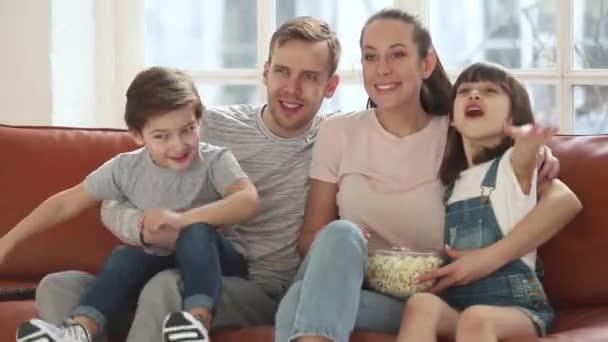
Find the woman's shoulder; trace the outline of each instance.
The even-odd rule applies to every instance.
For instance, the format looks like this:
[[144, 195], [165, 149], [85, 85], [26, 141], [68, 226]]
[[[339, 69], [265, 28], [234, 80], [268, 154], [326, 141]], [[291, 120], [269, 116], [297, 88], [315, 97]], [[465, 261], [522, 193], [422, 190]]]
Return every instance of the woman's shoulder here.
[[371, 122], [370, 118], [374, 115], [373, 109], [367, 109], [365, 110], [349, 112], [337, 112], [330, 115], [325, 116], [322, 123], [322, 127], [326, 127], [325, 129], [339, 130], [346, 131], [358, 126], [366, 125]]
[[433, 116], [432, 121], [431, 121], [436, 128], [436, 129], [441, 131], [442, 133], [446, 133], [448, 128], [449, 128], [449, 117], [446, 115], [440, 115], [442, 116], [436, 115], [438, 116]]

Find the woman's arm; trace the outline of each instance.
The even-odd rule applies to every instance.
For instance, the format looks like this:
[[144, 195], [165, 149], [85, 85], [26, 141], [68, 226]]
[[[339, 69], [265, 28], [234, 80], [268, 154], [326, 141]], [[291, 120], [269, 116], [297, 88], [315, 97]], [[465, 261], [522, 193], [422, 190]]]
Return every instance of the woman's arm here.
[[309, 178], [309, 188], [307, 196], [307, 200], [303, 225], [300, 231], [298, 244], [300, 256], [306, 255], [317, 232], [331, 222], [338, 218], [338, 211], [336, 197], [338, 190], [338, 185], [335, 183], [331, 183]]

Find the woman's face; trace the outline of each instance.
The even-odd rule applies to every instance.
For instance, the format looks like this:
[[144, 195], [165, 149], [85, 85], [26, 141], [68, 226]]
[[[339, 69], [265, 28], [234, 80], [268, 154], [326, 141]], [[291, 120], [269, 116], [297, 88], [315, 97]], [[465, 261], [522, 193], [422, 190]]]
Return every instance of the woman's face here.
[[423, 79], [427, 77], [433, 71], [427, 58], [419, 58], [418, 45], [414, 40], [414, 25], [395, 19], [379, 19], [368, 24], [364, 31], [361, 44], [364, 85], [369, 97], [377, 104], [378, 108], [385, 109], [398, 108], [414, 101], [419, 101], [420, 91]]

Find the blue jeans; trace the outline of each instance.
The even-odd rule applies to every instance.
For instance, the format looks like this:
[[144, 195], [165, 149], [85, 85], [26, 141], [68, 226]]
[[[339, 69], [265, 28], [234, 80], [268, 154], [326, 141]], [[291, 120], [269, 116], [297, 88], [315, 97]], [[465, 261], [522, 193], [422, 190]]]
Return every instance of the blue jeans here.
[[132, 298], [136, 298], [147, 282], [158, 273], [167, 269], [178, 268], [182, 275], [184, 288], [183, 303], [184, 310], [200, 307], [212, 310], [219, 301], [221, 293], [221, 276], [247, 277], [248, 272], [245, 258], [234, 249], [232, 245], [223, 239], [212, 226], [205, 224], [193, 224], [183, 229], [178, 236], [175, 253], [167, 256], [150, 255], [139, 248], [124, 246], [116, 248], [106, 261], [100, 273], [81, 299], [78, 307], [72, 312], [72, 316], [85, 316], [95, 321], [99, 328], [103, 329], [108, 318], [119, 310]]
[[306, 258], [300, 268], [294, 282], [280, 303], [276, 319], [275, 342], [287, 342], [303, 336], [322, 336], [338, 342], [347, 342], [354, 329], [397, 334], [399, 329], [404, 305], [403, 302], [371, 291], [361, 290], [367, 263], [367, 244], [360, 229], [350, 221], [339, 220], [331, 223], [318, 233]]

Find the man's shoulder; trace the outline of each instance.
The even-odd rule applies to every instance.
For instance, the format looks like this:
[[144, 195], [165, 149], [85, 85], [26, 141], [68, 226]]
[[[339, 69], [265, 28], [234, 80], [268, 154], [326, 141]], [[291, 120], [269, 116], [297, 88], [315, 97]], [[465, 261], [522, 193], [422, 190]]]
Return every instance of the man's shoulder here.
[[232, 122], [257, 120], [257, 114], [261, 109], [262, 105], [244, 104], [237, 104], [235, 105], [214, 106], [206, 107], [203, 116], [203, 121], [208, 122]]

